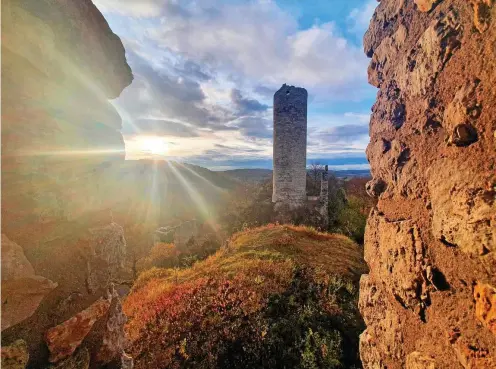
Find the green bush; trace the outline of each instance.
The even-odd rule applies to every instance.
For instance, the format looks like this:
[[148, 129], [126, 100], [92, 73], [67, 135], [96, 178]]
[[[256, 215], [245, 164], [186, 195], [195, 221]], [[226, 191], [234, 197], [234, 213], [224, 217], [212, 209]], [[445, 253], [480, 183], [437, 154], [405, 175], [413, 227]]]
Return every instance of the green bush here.
[[347, 200], [346, 204], [340, 209], [330, 230], [337, 233], [341, 233], [351, 238], [360, 244], [363, 244], [367, 215], [363, 210], [364, 206], [363, 200], [354, 196], [350, 196]]

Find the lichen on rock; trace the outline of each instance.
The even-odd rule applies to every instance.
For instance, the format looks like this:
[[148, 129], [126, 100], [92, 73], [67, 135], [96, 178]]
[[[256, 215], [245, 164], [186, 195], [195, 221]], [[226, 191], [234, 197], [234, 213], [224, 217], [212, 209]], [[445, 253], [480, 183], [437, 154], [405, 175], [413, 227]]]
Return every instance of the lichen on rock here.
[[29, 360], [29, 354], [26, 342], [22, 339], [18, 339], [10, 345], [1, 348], [1, 367], [4, 369], [25, 369]]

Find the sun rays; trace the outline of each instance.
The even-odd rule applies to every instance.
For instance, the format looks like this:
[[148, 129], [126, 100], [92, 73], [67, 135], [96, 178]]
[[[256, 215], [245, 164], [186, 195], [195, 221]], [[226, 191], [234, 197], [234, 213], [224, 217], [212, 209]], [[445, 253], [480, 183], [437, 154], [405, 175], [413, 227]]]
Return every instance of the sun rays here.
[[138, 147], [138, 150], [142, 152], [143, 154], [147, 154], [153, 157], [165, 157], [169, 152], [169, 144], [166, 139], [158, 136], [140, 136], [136, 138], [136, 142]]

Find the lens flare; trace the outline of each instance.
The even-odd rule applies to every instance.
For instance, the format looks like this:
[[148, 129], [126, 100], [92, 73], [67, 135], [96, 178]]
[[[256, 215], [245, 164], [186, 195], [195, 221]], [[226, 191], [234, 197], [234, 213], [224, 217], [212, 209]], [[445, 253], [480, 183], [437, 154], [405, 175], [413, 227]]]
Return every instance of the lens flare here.
[[166, 156], [169, 151], [169, 144], [164, 138], [156, 136], [142, 136], [135, 139], [138, 145], [140, 150], [145, 154], [149, 154], [151, 156]]

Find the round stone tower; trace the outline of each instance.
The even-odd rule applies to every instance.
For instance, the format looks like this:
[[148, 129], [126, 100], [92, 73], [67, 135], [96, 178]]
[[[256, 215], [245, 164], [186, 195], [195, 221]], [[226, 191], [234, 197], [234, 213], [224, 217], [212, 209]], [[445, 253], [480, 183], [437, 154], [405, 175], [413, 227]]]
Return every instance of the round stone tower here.
[[306, 155], [307, 133], [307, 104], [308, 94], [305, 89], [284, 84], [274, 95], [273, 114], [273, 192], [272, 201], [278, 206], [286, 206], [292, 209], [304, 205], [306, 198]]

